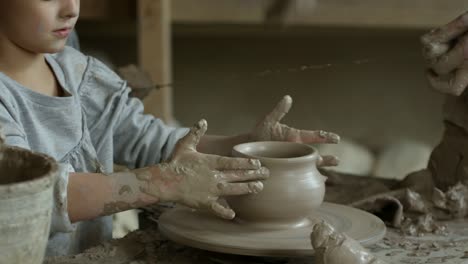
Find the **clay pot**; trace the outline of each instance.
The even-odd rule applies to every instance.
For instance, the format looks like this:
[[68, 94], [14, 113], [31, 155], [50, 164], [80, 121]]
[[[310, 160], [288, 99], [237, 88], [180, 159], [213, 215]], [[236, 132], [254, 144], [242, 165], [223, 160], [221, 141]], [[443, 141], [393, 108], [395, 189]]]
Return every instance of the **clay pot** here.
[[253, 142], [238, 145], [233, 148], [233, 155], [237, 157], [243, 157], [259, 159], [263, 165], [270, 170], [270, 178], [264, 181], [264, 190], [257, 194], [227, 197], [227, 201], [236, 214], [236, 221], [265, 228], [287, 228], [302, 227], [310, 224], [309, 215], [322, 204], [325, 192], [325, 177], [320, 174], [316, 167], [319, 156], [317, 150], [310, 146], [298, 143], [286, 142]]
[[48, 239], [53, 205], [53, 186], [56, 178], [57, 170], [57, 165], [54, 160], [43, 155], [18, 148], [4, 146], [0, 137], [0, 232], [1, 236], [0, 243], [0, 263], [15, 263], [30, 264], [35, 263], [40, 264], [43, 260]]

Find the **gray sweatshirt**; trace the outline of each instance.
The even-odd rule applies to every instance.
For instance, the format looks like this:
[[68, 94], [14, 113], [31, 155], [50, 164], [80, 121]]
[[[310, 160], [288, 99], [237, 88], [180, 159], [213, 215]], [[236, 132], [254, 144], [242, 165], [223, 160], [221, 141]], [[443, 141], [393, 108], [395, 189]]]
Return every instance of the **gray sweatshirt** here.
[[130, 90], [122, 79], [102, 63], [94, 58], [86, 56], [74, 49], [67, 47], [62, 53], [51, 55], [46, 55], [46, 59], [53, 71], [59, 83], [69, 95], [65, 97], [51, 97], [32, 91], [0, 72], [0, 125], [6, 137], [6, 143], [46, 154], [54, 158], [59, 162], [60, 174], [54, 189], [54, 208], [47, 252], [48, 256], [75, 254], [111, 238], [112, 232], [111, 217], [102, 217], [97, 219], [71, 224], [67, 211], [67, 185], [70, 172], [112, 172], [114, 163], [136, 168], [156, 164], [169, 157], [176, 142], [188, 132], [186, 128], [178, 129], [166, 126], [162, 121], [151, 116], [143, 114], [143, 104], [137, 99], [128, 97]]

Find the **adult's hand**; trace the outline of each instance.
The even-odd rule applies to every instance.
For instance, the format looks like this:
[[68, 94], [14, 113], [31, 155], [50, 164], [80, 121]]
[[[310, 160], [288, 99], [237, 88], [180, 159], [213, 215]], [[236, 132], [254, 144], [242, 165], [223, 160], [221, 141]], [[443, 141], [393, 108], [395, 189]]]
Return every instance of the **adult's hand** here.
[[427, 61], [428, 70], [427, 71], [427, 78], [432, 88], [436, 90], [444, 93], [458, 96], [462, 94], [468, 85], [468, 32], [468, 11], [449, 23], [422, 36], [421, 40], [423, 47], [423, 55]]

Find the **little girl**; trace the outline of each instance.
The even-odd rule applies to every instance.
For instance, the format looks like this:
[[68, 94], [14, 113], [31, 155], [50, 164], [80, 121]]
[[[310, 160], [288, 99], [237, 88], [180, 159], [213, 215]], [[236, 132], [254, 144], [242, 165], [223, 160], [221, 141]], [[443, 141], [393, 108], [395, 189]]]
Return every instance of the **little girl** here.
[[[209, 210], [223, 218], [232, 219], [236, 213], [217, 202], [220, 196], [261, 192], [263, 186], [261, 180], [268, 178], [268, 169], [261, 167], [258, 160], [227, 157], [233, 145], [255, 140], [283, 140], [310, 143], [336, 143], [340, 138], [335, 134], [322, 131], [310, 131], [298, 130], [279, 123], [291, 106], [292, 100], [288, 95], [250, 132], [234, 136], [206, 136], [207, 124], [203, 119], [190, 129], [168, 127], [153, 116], [144, 115], [142, 102], [128, 96], [130, 90], [121, 79], [101, 62], [64, 45], [78, 19], [80, 0], [0, 0], [0, 126], [8, 144], [47, 154], [59, 162], [58, 178], [54, 191], [54, 208], [47, 251], [47, 255], [62, 255], [79, 253], [85, 249], [111, 238], [111, 214], [161, 201], [179, 202], [194, 208]], [[125, 165], [133, 170], [123, 173], [113, 173], [113, 163]], [[337, 163], [336, 157], [323, 157], [320, 165], [332, 165]]]

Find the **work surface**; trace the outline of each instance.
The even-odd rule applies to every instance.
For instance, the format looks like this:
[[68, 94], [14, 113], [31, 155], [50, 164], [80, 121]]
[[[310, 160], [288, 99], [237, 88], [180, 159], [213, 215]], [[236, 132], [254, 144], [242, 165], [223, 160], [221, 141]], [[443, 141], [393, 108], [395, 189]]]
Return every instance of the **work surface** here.
[[[174, 264], [198, 263], [203, 264], [259, 264], [263, 263], [270, 264], [297, 264], [314, 263], [313, 257], [305, 258], [274, 258], [250, 257], [215, 253], [183, 246], [165, 239], [158, 230], [158, 219], [162, 212], [170, 209], [161, 204], [146, 209], [140, 220], [145, 229], [136, 231], [119, 240], [114, 240], [97, 247], [93, 248], [82, 254], [74, 256], [47, 259], [44, 264], [151, 264], [155, 263]], [[419, 237], [410, 237], [401, 234], [399, 230], [388, 228], [386, 236], [379, 242], [369, 247], [372, 253], [388, 263], [418, 264], [431, 263], [468, 264], [468, 220], [464, 219], [442, 223], [447, 226], [447, 235], [426, 235]], [[352, 177], [348, 175], [341, 175], [327, 174], [328, 178], [327, 184], [327, 191], [325, 199], [330, 202], [345, 204], [378, 194], [386, 193], [391, 190], [395, 183], [376, 179], [369, 177]]]
[[[158, 231], [157, 222], [151, 222], [146, 230], [139, 230], [129, 234], [125, 238], [111, 241], [103, 245], [93, 248], [86, 252], [76, 256], [47, 259], [44, 263], [49, 264], [61, 263], [66, 264], [95, 264], [99, 263], [128, 264], [150, 264], [154, 263], [175, 264], [195, 263], [206, 264], [239, 264], [243, 263], [252, 264], [266, 263], [271, 264], [295, 264], [314, 263], [313, 258], [271, 258], [249, 257], [215, 253], [191, 248], [171, 242], [162, 237]], [[453, 221], [447, 223], [449, 235], [443, 236], [428, 235], [421, 237], [403, 237], [397, 230], [389, 229], [385, 238], [369, 248], [374, 254], [389, 263], [431, 263], [468, 264], [468, 221]]]

